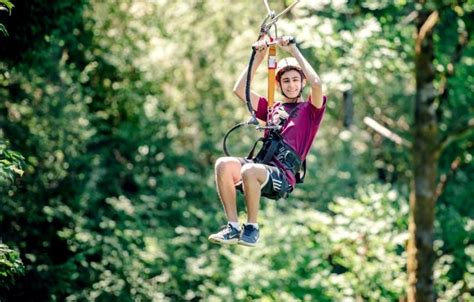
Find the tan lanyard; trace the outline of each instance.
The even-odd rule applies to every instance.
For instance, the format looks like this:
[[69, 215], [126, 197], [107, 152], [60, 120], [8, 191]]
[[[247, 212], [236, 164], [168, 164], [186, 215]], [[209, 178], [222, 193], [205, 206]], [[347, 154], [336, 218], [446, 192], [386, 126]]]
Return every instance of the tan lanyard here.
[[269, 46], [268, 61], [268, 88], [267, 117], [267, 124], [271, 123], [270, 122], [269, 117], [270, 119], [270, 114], [272, 110], [274, 102], [275, 88], [275, 71], [277, 66], [276, 53], [276, 46], [277, 45], [273, 44]]

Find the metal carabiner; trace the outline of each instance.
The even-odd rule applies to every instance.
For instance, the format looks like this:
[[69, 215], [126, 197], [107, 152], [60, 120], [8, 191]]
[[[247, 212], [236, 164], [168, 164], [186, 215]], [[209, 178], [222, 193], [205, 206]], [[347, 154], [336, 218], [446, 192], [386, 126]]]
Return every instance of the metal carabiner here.
[[276, 16], [272, 18], [272, 20], [270, 22], [271, 24], [276, 23], [279, 18], [280, 17], [286, 13], [294, 7], [300, 0], [295, 0], [294, 2], [281, 12]]
[[[279, 38], [278, 37], [277, 28], [276, 24], [279, 18], [293, 8], [300, 0], [296, 0], [290, 5], [285, 9], [277, 15], [275, 15], [275, 13], [270, 7], [268, 3], [268, 0], [264, 0], [264, 1], [268, 14], [265, 19], [261, 26], [261, 29], [264, 29], [264, 32], [267, 33], [269, 32], [272, 26], [274, 26], [275, 32], [275, 39]], [[269, 18], [271, 20], [267, 23], [266, 23]]]

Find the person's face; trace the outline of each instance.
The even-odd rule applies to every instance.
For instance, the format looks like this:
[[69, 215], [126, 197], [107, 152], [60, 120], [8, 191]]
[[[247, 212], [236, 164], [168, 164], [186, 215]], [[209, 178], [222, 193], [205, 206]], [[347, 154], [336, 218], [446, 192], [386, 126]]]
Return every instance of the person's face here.
[[294, 70], [288, 70], [282, 74], [280, 81], [280, 87], [284, 93], [289, 99], [298, 97], [298, 95], [304, 84], [304, 80], [302, 83], [301, 75], [298, 71]]

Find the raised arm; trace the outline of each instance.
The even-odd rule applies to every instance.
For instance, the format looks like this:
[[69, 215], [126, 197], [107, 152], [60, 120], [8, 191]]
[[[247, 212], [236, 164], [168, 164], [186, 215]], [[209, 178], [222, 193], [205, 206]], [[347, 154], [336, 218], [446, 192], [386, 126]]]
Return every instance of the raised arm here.
[[[264, 40], [260, 40], [253, 44], [256, 50], [256, 54], [254, 60], [251, 72], [251, 82], [254, 78], [255, 72], [265, 58], [267, 51], [267, 46]], [[246, 100], [245, 93], [247, 78], [248, 67], [247, 65], [239, 77], [233, 89], [234, 94], [238, 96], [245, 104]], [[251, 89], [250, 94], [252, 108], [256, 111], [258, 107], [258, 101], [261, 96]]]
[[296, 45], [297, 44], [291, 43], [290, 45], [289, 41], [293, 38], [286, 36], [280, 39], [278, 45], [283, 49], [291, 53], [293, 57], [297, 60], [301, 67], [305, 75], [307, 82], [311, 87], [311, 91], [312, 105], [319, 109], [322, 107], [323, 103], [322, 85], [321, 80], [319, 76], [314, 69], [304, 57]]

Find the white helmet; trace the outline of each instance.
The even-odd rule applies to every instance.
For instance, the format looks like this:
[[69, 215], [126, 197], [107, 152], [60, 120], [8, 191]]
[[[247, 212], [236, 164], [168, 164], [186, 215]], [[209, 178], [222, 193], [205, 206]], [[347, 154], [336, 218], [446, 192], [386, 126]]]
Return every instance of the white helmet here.
[[294, 70], [298, 71], [301, 75], [303, 80], [305, 77], [303, 71], [297, 60], [293, 57], [288, 57], [281, 59], [277, 64], [275, 79], [279, 82], [281, 77], [283, 73], [289, 70]]

